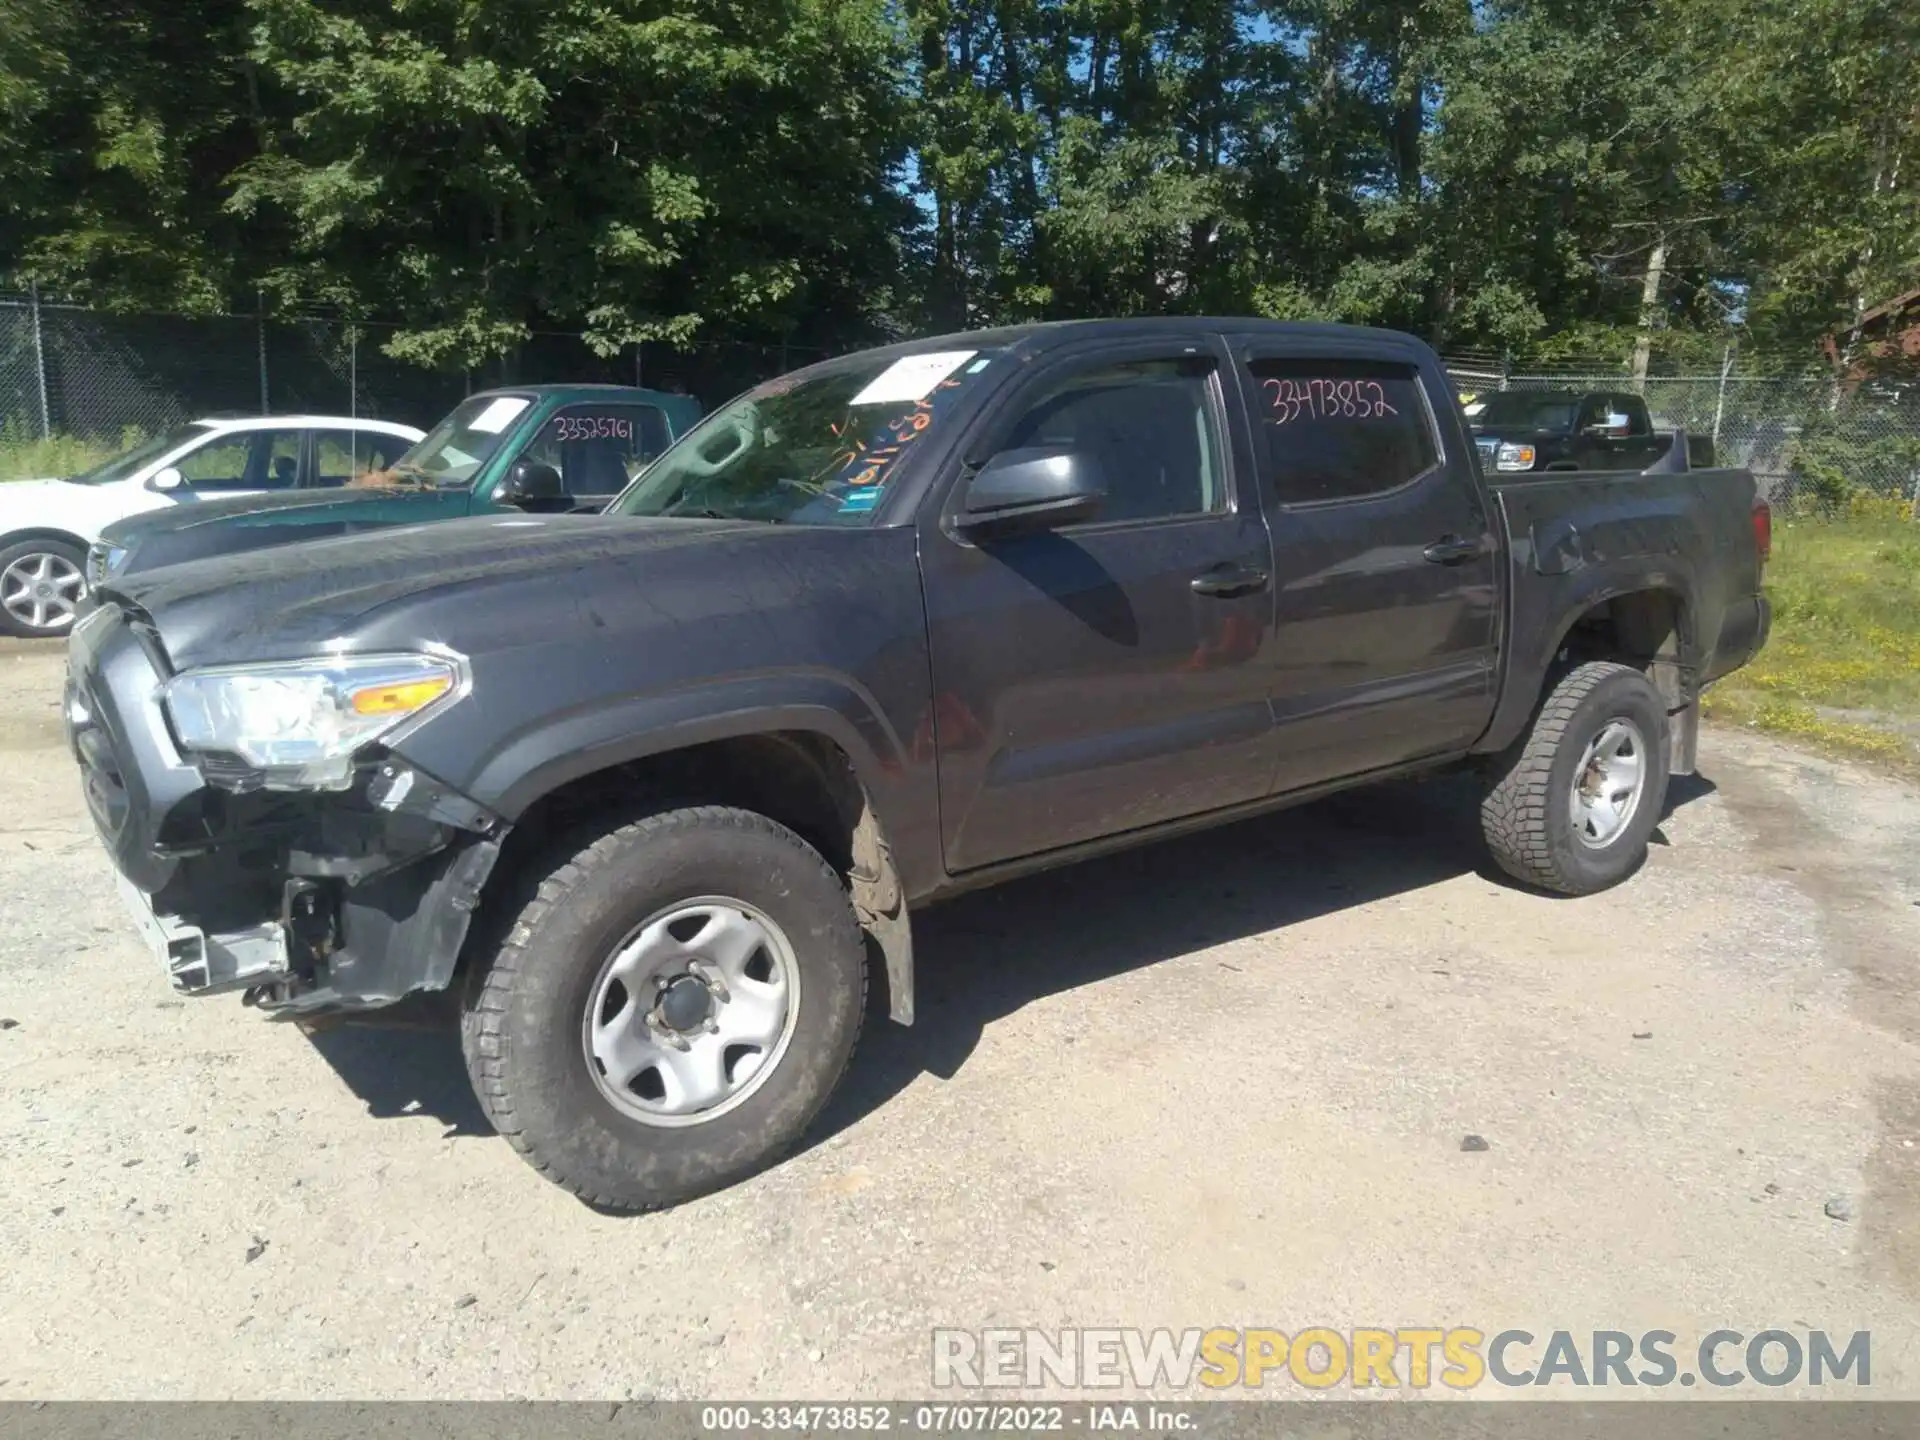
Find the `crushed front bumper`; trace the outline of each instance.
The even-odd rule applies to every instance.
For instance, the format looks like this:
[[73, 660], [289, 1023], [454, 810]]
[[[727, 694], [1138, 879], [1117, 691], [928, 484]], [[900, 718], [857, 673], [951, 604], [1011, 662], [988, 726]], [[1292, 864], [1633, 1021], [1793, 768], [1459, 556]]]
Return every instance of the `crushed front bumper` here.
[[156, 913], [150, 898], [123, 875], [117, 877], [121, 897], [136, 925], [176, 992], [201, 995], [282, 984], [294, 974], [285, 932], [279, 924], [268, 922], [246, 929], [212, 935], [176, 916]]
[[122, 895], [151, 952], [176, 992], [199, 995], [242, 990], [263, 1008], [296, 1014], [374, 1007], [450, 983], [475, 910], [508, 828], [496, 817], [394, 757], [375, 757], [344, 792], [268, 792], [242, 767], [215, 757], [192, 761], [175, 746], [158, 697], [170, 670], [156, 636], [110, 605], [75, 628], [70, 643], [65, 710], [68, 735], [95, 826], [119, 871]]

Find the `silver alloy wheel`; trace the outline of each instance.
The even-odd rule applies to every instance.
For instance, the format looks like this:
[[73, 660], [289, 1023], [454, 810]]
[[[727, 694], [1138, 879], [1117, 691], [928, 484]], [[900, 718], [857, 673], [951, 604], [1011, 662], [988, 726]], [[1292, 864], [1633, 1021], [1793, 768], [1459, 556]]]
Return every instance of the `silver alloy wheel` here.
[[0, 604], [18, 623], [33, 630], [53, 631], [66, 629], [72, 622], [85, 587], [83, 571], [66, 557], [49, 551], [22, 555], [0, 572]]
[[753, 906], [726, 896], [684, 900], [644, 921], [614, 950], [596, 979], [584, 1017], [583, 1040], [587, 1065], [603, 1095], [623, 1113], [648, 1124], [675, 1127], [706, 1122], [744, 1102], [778, 1068], [798, 1016], [799, 972], [791, 944], [779, 926]]
[[1622, 717], [1606, 723], [1587, 746], [1573, 780], [1571, 813], [1575, 834], [1586, 847], [1600, 850], [1612, 844], [1631, 822], [1643, 798], [1648, 771], [1646, 742], [1637, 726]]

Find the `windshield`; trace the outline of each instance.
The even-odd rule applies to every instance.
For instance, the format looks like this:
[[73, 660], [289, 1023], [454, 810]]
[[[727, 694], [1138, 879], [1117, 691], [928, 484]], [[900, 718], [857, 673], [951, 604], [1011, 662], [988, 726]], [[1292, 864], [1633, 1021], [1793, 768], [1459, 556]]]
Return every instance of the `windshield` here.
[[767, 382], [713, 414], [645, 470], [609, 509], [610, 514], [637, 516], [699, 516], [783, 523], [854, 526], [867, 524], [900, 463], [1003, 352], [952, 350], [889, 359], [854, 357], [821, 370]]
[[392, 469], [402, 475], [443, 489], [469, 486], [480, 467], [498, 450], [513, 424], [533, 403], [532, 397], [520, 395], [480, 395], [462, 402], [424, 437], [393, 464]]
[[1491, 396], [1473, 422], [1476, 427], [1555, 431], [1564, 431], [1573, 428], [1578, 399], [1558, 394], [1507, 391]]
[[178, 427], [146, 441], [82, 473], [68, 478], [70, 483], [95, 485], [110, 483], [125, 479], [168, 452], [209, 432], [209, 427], [197, 423]]

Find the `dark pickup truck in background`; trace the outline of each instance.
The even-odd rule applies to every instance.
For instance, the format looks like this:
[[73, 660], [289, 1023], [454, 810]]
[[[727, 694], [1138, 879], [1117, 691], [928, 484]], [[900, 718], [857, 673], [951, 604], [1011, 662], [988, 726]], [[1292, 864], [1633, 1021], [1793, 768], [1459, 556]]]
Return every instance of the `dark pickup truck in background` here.
[[1712, 444], [1707, 436], [1690, 436], [1683, 430], [1657, 430], [1643, 396], [1628, 390], [1598, 392], [1563, 389], [1524, 389], [1497, 392], [1466, 407], [1468, 426], [1484, 470], [1494, 475], [1572, 471], [1647, 471], [1660, 468], [1673, 472], [1713, 465]]
[[182, 992], [244, 990], [250, 1003], [294, 1017], [457, 986], [472, 1083], [503, 1134], [546, 1176], [597, 1204], [632, 1209], [671, 1203], [750, 1174], [796, 1141], [848, 1064], [872, 979], [896, 1020], [913, 1018], [911, 910], [955, 892], [1390, 776], [1467, 765], [1484, 777], [1483, 832], [1497, 862], [1526, 883], [1574, 895], [1616, 884], [1642, 862], [1671, 773], [1691, 770], [1699, 693], [1764, 644], [1767, 515], [1746, 472], [1483, 475], [1435, 355], [1409, 336], [1348, 328], [1184, 319], [1069, 323], [949, 336], [833, 360], [764, 384], [705, 419], [598, 516], [500, 515], [287, 546], [266, 571], [243, 555], [108, 579], [71, 641], [66, 719], [92, 814], [160, 964]]

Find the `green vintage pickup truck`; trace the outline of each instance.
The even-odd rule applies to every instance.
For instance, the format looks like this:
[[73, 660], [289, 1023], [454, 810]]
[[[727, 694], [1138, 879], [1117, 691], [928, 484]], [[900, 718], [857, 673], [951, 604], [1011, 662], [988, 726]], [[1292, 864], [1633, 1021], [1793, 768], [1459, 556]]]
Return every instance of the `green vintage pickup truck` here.
[[502, 388], [469, 396], [387, 470], [354, 477], [343, 486], [294, 490], [188, 504], [135, 516], [108, 526], [88, 554], [88, 589], [107, 578], [237, 552], [388, 527], [508, 511], [548, 514], [598, 511], [628, 484], [629, 479], [697, 421], [701, 407], [689, 396], [611, 385], [543, 385]]

